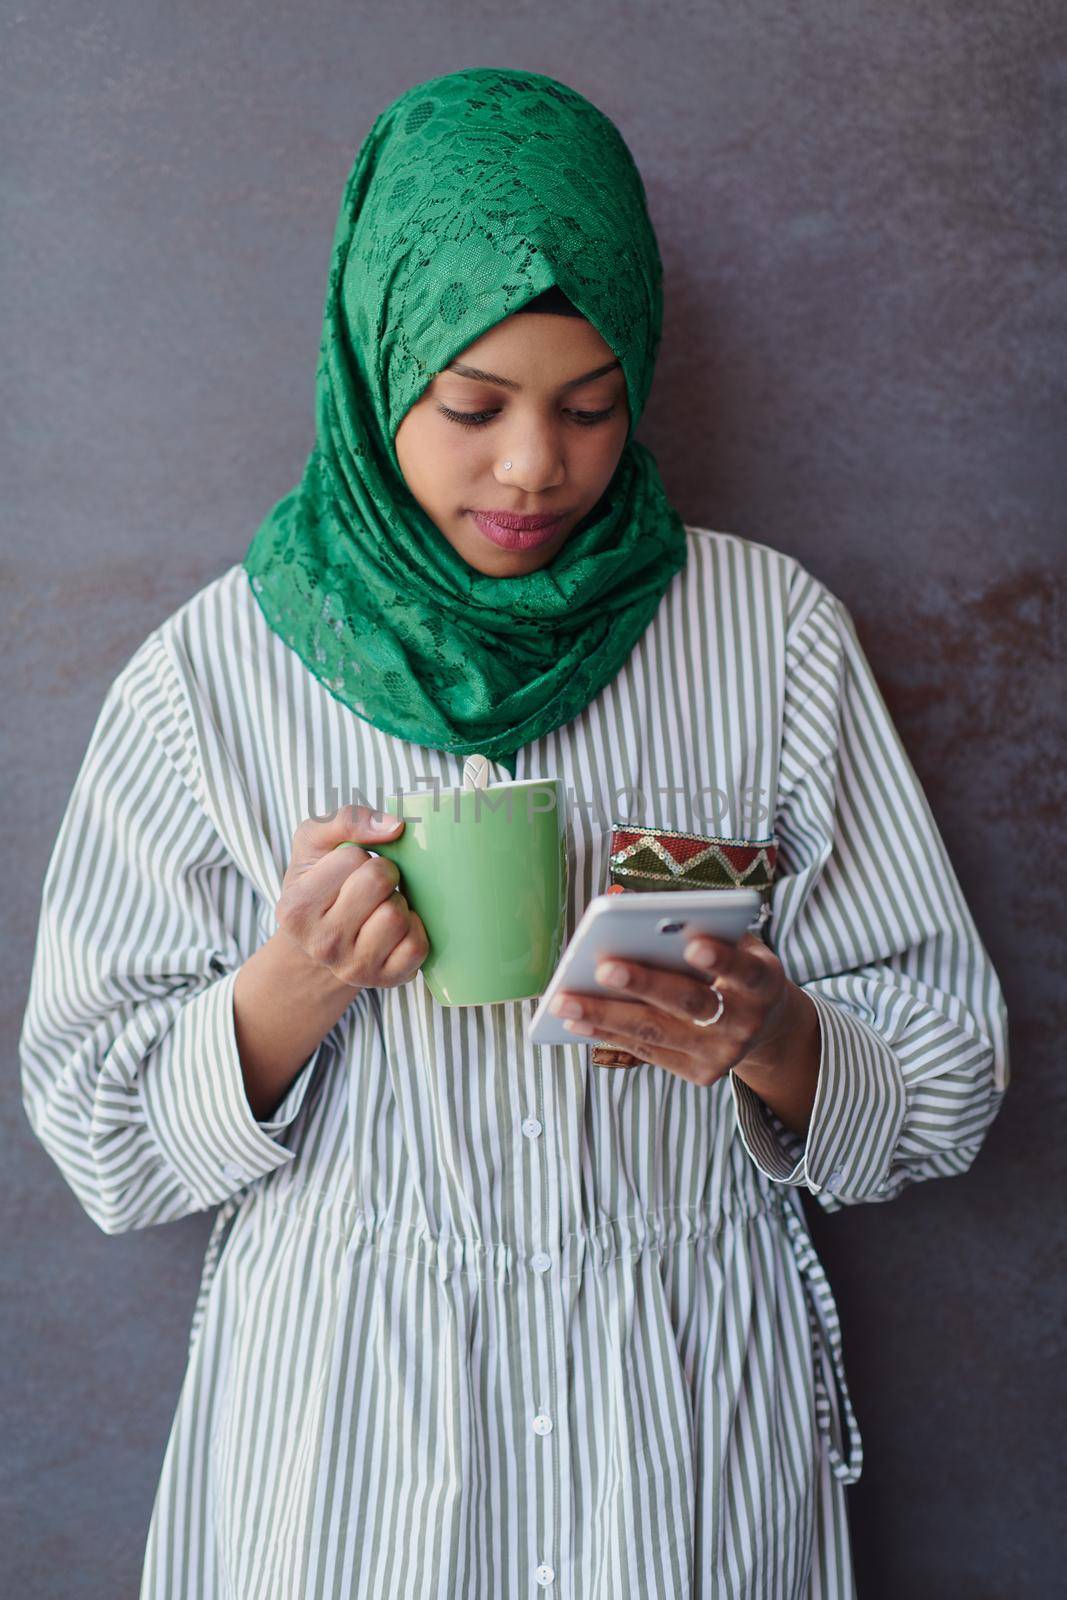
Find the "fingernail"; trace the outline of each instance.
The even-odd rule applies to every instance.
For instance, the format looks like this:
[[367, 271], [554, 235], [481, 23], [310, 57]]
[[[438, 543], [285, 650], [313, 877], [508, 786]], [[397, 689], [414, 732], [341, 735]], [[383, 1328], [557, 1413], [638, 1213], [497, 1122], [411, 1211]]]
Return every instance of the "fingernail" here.
[[628, 969], [617, 963], [608, 962], [600, 964], [596, 969], [595, 974], [597, 981], [619, 987], [627, 986], [629, 976]]
[[713, 967], [716, 961], [717, 953], [714, 946], [704, 941], [693, 943], [686, 947], [684, 952], [685, 958], [691, 964], [707, 970]]
[[567, 996], [558, 996], [551, 1002], [550, 1011], [556, 1015], [577, 1018], [582, 1016], [582, 1007], [580, 1003]]
[[379, 831], [386, 831], [392, 828], [395, 824], [403, 819], [389, 813], [373, 812], [370, 819], [372, 827]]

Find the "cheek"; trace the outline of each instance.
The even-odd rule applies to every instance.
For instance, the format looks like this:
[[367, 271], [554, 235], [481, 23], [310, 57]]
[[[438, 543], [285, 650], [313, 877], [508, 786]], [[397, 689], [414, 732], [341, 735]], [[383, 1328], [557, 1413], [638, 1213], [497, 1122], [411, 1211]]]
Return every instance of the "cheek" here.
[[628, 430], [628, 418], [624, 417], [618, 421], [613, 420], [612, 424], [598, 431], [598, 435], [590, 450], [590, 461], [595, 463], [595, 467], [598, 472], [611, 474], [617, 464], [624, 448]]
[[465, 472], [466, 440], [453, 441], [443, 434], [433, 419], [413, 416], [402, 425], [396, 436], [397, 457], [409, 486], [421, 493], [432, 495], [448, 485], [457, 473]]
[[448, 435], [437, 434], [427, 458], [433, 462], [433, 476], [439, 492], [445, 495], [455, 494], [475, 476], [481, 476], [490, 468], [494, 459], [492, 446], [485, 437], [473, 431], [469, 433], [457, 427], [449, 427]]

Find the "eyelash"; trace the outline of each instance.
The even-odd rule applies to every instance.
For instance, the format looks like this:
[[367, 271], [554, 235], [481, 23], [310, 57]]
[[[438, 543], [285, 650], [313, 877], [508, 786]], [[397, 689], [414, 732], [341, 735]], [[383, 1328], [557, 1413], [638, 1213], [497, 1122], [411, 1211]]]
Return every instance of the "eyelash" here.
[[[437, 402], [437, 409], [448, 419], [468, 428], [484, 427], [498, 413], [492, 410], [475, 413], [462, 413], [453, 410]], [[604, 410], [592, 412], [572, 412], [571, 416], [579, 426], [586, 427], [592, 426], [610, 417], [615, 412], [615, 405]]]

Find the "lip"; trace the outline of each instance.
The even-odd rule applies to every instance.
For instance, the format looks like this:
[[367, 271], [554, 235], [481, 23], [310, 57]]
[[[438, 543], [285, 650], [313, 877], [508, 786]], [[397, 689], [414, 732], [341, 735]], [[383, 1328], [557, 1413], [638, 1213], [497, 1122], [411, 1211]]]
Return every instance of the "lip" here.
[[488, 512], [473, 510], [469, 514], [482, 533], [493, 543], [502, 548], [516, 550], [535, 548], [550, 541], [557, 533], [566, 513], [523, 517], [513, 513], [493, 510]]

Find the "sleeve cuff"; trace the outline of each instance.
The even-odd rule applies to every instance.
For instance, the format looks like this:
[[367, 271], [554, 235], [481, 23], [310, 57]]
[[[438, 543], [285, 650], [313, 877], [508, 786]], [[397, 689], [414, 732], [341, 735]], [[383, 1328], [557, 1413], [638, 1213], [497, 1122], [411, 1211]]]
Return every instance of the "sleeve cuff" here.
[[297, 1116], [329, 1036], [323, 1039], [298, 1074], [269, 1121], [257, 1121], [247, 1100], [236, 1038], [233, 1009], [234, 970], [189, 999], [148, 1060], [140, 1083], [146, 1123], [169, 1163], [205, 1208], [218, 1203], [243, 1187], [294, 1158], [295, 1153], [275, 1140]]
[[814, 1194], [840, 1195], [855, 1199], [879, 1198], [888, 1190], [890, 1164], [903, 1124], [907, 1102], [903, 1077], [895, 1052], [861, 1017], [820, 996], [813, 987], [804, 986], [818, 1011], [820, 1030], [820, 1057], [816, 1092], [806, 1140], [787, 1128], [757, 1094], [732, 1071], [729, 1075], [739, 1132], [743, 1145], [759, 1169], [773, 1181], [804, 1185]]

